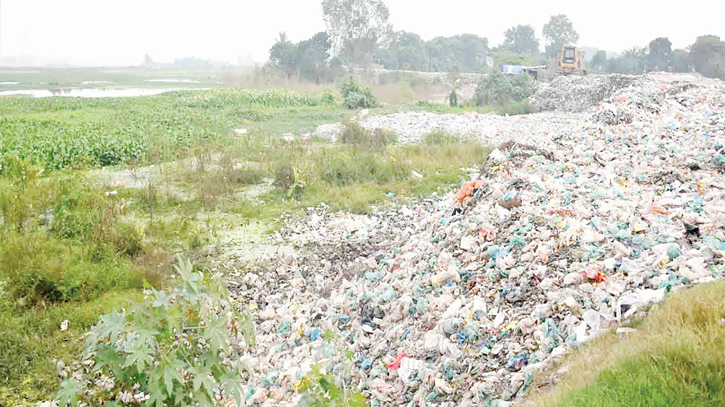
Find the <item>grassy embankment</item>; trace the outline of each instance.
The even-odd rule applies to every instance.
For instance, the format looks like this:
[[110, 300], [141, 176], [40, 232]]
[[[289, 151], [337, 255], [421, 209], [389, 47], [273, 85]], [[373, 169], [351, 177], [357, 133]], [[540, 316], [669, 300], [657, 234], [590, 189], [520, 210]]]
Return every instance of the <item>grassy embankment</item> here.
[[544, 374], [539, 374], [541, 384], [563, 367], [567, 375], [555, 386], [532, 396], [526, 405], [535, 407], [696, 406], [720, 406], [725, 404], [725, 282], [718, 281], [672, 294], [643, 320], [636, 325], [637, 331], [622, 339], [614, 332], [606, 333], [567, 357], [563, 364]]

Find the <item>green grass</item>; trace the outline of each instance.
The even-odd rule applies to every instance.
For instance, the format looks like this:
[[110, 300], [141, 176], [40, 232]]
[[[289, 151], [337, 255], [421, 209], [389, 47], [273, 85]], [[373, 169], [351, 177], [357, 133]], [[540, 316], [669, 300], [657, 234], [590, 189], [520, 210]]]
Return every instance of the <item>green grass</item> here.
[[172, 92], [152, 97], [83, 99], [79, 98], [50, 98], [0, 97], [0, 165], [12, 154], [43, 166], [47, 171], [82, 166], [107, 166], [131, 161], [138, 164], [174, 160], [186, 155], [192, 147], [204, 140], [214, 140], [226, 135], [234, 128], [254, 126], [260, 121], [274, 127], [277, 135], [287, 131], [313, 130], [316, 125], [342, 116], [341, 109], [333, 107], [317, 108], [319, 100], [296, 92], [269, 90], [226, 90]]
[[[81, 335], [98, 322], [99, 316], [114, 309], [126, 307], [141, 298], [140, 291], [115, 291], [90, 302], [80, 303], [62, 303], [44, 308], [18, 309], [16, 303], [5, 296], [0, 296], [0, 405], [14, 406], [33, 405], [47, 397], [57, 388], [59, 381], [53, 360], [63, 360], [66, 366], [79, 359], [83, 343]], [[69, 321], [67, 331], [61, 331], [61, 324], [64, 319]]]
[[501, 107], [494, 109], [497, 114], [502, 115], [515, 115], [528, 114], [533, 112], [530, 102], [526, 99], [517, 101], [515, 100], [511, 100], [504, 103]]
[[462, 141], [462, 137], [458, 135], [447, 132], [443, 129], [437, 129], [427, 133], [423, 135], [422, 140], [424, 144], [431, 145], [443, 145], [460, 143]]
[[708, 406], [725, 405], [725, 327], [721, 321], [725, 315], [725, 282], [719, 281], [689, 289], [681, 293], [671, 294], [660, 307], [656, 307], [638, 328], [638, 332], [626, 339], [621, 339], [611, 333], [597, 339], [567, 359], [565, 363], [569, 371], [569, 377], [550, 392], [536, 395], [526, 405], [534, 406], [583, 407], [646, 406]]
[[725, 365], [722, 361], [712, 360], [709, 364], [676, 354], [666, 354], [659, 357], [648, 355], [642, 355], [620, 362], [613, 368], [602, 371], [596, 384], [585, 388], [575, 394], [570, 394], [559, 406], [586, 406], [590, 407], [619, 406], [708, 406], [725, 405], [723, 370]]

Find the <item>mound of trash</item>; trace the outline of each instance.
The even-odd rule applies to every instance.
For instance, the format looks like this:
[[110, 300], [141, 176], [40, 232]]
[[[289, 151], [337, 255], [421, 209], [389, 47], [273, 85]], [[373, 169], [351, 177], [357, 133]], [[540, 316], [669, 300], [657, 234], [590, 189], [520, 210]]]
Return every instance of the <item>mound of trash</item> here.
[[428, 112], [401, 112], [385, 115], [371, 115], [363, 119], [360, 123], [363, 127], [371, 130], [379, 128], [389, 130], [398, 135], [399, 143], [417, 143], [423, 141], [427, 133], [442, 131], [448, 134], [457, 136], [464, 140], [471, 140], [480, 142], [488, 145], [501, 143], [513, 139], [526, 143], [538, 143], [548, 140], [561, 129], [569, 129], [576, 128], [586, 117], [585, 115], [568, 113], [548, 112], [537, 114], [510, 116], [504, 116], [493, 114], [468, 113], [464, 114], [440, 114]]
[[539, 112], [545, 111], [583, 112], [605, 100], [618, 90], [630, 86], [635, 86], [647, 78], [642, 76], [615, 74], [610, 75], [562, 76], [557, 77], [549, 83], [541, 84], [534, 95], [529, 99], [534, 110]]
[[[511, 127], [524, 122], [532, 127], [518, 132], [498, 122], [498, 138], [509, 138], [491, 153], [482, 173], [449, 194], [391, 209], [374, 209], [367, 215], [333, 212], [326, 207], [308, 208], [308, 216], [289, 218], [273, 243], [299, 246], [303, 254], [280, 256], [255, 264], [255, 271], [241, 272], [229, 286], [234, 296], [255, 318], [258, 345], [250, 349], [238, 345], [250, 377], [245, 390], [247, 405], [296, 406], [306, 385], [320, 375], [342, 393], [360, 391], [372, 406], [508, 406], [521, 397], [539, 369], [611, 327], [626, 329], [628, 319], [680, 287], [721, 277], [725, 269], [725, 85], [719, 81], [691, 77], [685, 80], [652, 76], [638, 85], [607, 91], [606, 100], [581, 121], [539, 120], [541, 127], [509, 117]], [[548, 137], [534, 138], [527, 132], [550, 133]]]

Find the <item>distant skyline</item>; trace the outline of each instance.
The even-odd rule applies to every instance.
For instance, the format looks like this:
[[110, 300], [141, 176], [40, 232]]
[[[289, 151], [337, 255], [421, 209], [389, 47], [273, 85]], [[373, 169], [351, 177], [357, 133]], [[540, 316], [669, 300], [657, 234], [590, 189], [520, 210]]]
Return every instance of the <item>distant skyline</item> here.
[[[301, 41], [325, 29], [321, 13], [321, 0], [209, 0], [203, 1], [137, 0], [109, 1], [87, 0], [2, 0], [0, 12], [0, 57], [30, 55], [38, 59], [61, 60], [66, 58], [84, 65], [139, 65], [147, 53], [157, 62], [172, 62], [175, 58], [195, 57], [233, 63], [250, 55], [258, 62], [265, 62], [279, 32], [285, 31], [292, 42]], [[495, 2], [452, 0], [440, 1], [386, 0], [394, 29], [418, 33], [423, 39], [467, 33], [486, 37], [492, 47], [502, 43], [504, 30], [518, 24], [532, 24], [542, 45], [541, 30], [552, 14], [567, 14], [581, 37], [578, 45], [619, 52], [633, 46], [646, 46], [654, 37], [665, 36], [671, 40], [674, 48], [683, 48], [693, 43], [697, 36], [711, 34], [725, 38], [725, 25], [721, 21], [725, 11], [725, 2], [694, 0], [672, 6], [664, 2], [646, 1], [573, 2], [566, 4], [537, 1]]]

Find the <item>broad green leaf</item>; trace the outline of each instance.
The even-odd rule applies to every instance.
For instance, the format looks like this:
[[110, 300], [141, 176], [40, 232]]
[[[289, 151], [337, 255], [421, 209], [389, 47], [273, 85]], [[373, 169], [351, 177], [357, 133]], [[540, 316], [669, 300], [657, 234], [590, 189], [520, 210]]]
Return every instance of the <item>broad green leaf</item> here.
[[153, 307], [166, 307], [171, 306], [175, 295], [171, 294], [167, 295], [164, 291], [155, 291], [155, 298], [153, 303]]
[[174, 329], [181, 330], [183, 314], [181, 305], [175, 304], [166, 308], [166, 312], [164, 318], [164, 320], [169, 329]]
[[164, 407], [164, 403], [166, 400], [160, 382], [157, 380], [150, 380], [148, 388], [149, 394], [149, 398], [145, 401], [144, 406], [153, 407]]
[[186, 283], [192, 281], [193, 274], [193, 266], [189, 260], [184, 260], [181, 255], [177, 256], [178, 264], [174, 265], [174, 269], [180, 274], [182, 280]]
[[149, 346], [141, 343], [135, 342], [133, 347], [129, 355], [124, 364], [126, 367], [130, 366], [135, 365], [140, 373], [143, 372], [146, 365], [153, 363], [152, 353], [153, 349]]
[[166, 361], [168, 362], [163, 366], [163, 375], [164, 383], [166, 387], [167, 394], [171, 397], [173, 393], [174, 386], [173, 385], [173, 381], [176, 380], [181, 384], [183, 384], [183, 373], [178, 369], [183, 369], [186, 365], [185, 363], [179, 360], [174, 360], [170, 362]]
[[121, 356], [115, 346], [110, 345], [106, 344], [102, 344], [98, 349], [98, 352], [96, 356], [96, 360], [97, 362], [94, 370], [100, 370], [103, 366], [107, 365], [111, 367], [114, 373], [118, 374], [117, 369], [124, 364], [125, 358]]
[[82, 356], [85, 359], [94, 351], [96, 350], [99, 343], [99, 338], [100, 324], [98, 324], [92, 328], [87, 335], [85, 339], [84, 346], [85, 348]]
[[209, 342], [212, 350], [215, 351], [228, 347], [229, 341], [225, 319], [212, 314], [212, 317], [205, 321], [206, 325], [204, 331], [204, 336]]
[[79, 398], [82, 393], [83, 389], [82, 383], [81, 383], [71, 377], [61, 382], [61, 386], [60, 390], [56, 394], [56, 398], [59, 402], [59, 405], [64, 406], [69, 403], [73, 406], [77, 405]]
[[119, 335], [125, 328], [126, 317], [125, 312], [119, 313], [116, 309], [113, 313], [107, 314], [101, 317], [98, 327], [98, 337], [102, 338], [109, 337], [112, 344], [115, 343]]
[[202, 384], [209, 396], [213, 397], [213, 389], [215, 385], [215, 382], [211, 375], [211, 369], [205, 365], [195, 365], [187, 370], [194, 375], [193, 382], [193, 386], [194, 392], [197, 396]]
[[187, 406], [186, 399], [188, 395], [188, 394], [182, 386], [179, 386], [175, 388], [173, 396], [175, 406]]
[[[220, 362], [217, 352], [209, 352], [211, 353], [206, 353], [202, 354], [199, 358], [203, 365], [208, 366], [213, 366], [219, 364]], [[225, 365], [219, 365], [223, 367]]]
[[234, 399], [238, 407], [242, 405], [242, 401], [245, 397], [243, 388], [242, 387], [242, 379], [239, 373], [235, 372], [226, 372], [222, 377], [220, 381], [225, 387], [226, 394]]
[[141, 345], [146, 344], [153, 345], [155, 337], [159, 333], [157, 329], [153, 328], [149, 328], [145, 326], [138, 326], [133, 329], [136, 334], [135, 342], [139, 343]]

